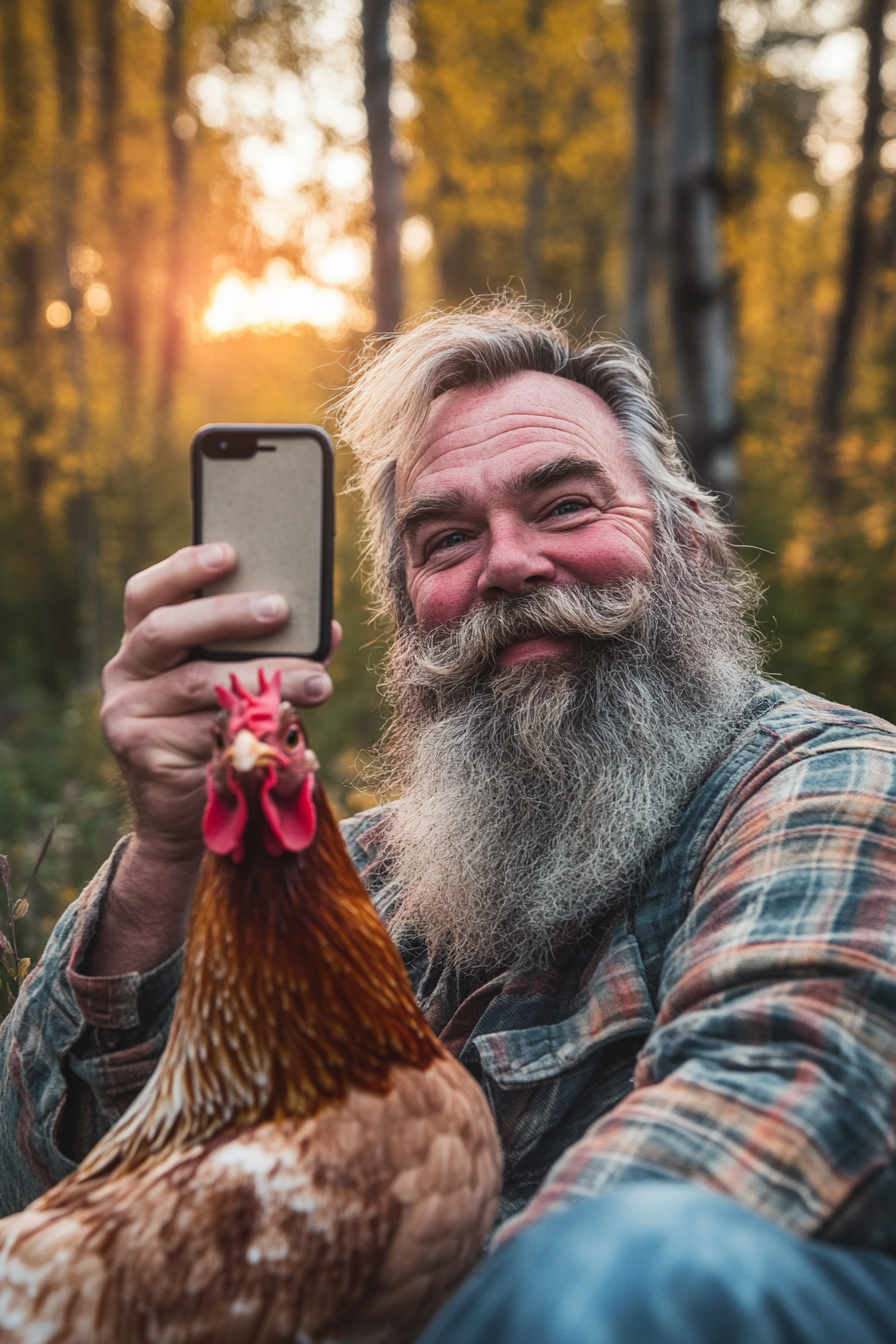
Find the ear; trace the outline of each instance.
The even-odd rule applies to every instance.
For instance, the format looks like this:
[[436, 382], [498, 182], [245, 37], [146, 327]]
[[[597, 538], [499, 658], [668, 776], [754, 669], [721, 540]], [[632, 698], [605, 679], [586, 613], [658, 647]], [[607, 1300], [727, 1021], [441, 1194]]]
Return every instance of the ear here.
[[[690, 525], [685, 522], [685, 526], [687, 530], [687, 548], [696, 559], [704, 553], [705, 547], [699, 531], [695, 525]], [[687, 498], [684, 502], [693, 515], [702, 519], [702, 511], [698, 501]]]

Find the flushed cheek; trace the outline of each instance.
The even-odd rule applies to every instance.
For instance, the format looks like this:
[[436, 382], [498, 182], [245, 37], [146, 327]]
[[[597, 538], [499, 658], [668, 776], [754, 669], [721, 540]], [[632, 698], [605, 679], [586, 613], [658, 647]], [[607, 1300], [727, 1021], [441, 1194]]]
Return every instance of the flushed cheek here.
[[440, 572], [412, 576], [409, 580], [409, 596], [420, 627], [424, 630], [428, 630], [464, 615], [480, 601], [477, 586], [479, 565], [457, 565]]
[[603, 587], [635, 579], [649, 579], [651, 572], [651, 547], [649, 539], [615, 526], [608, 520], [595, 528], [567, 534], [557, 539], [559, 544], [551, 548], [551, 556], [566, 581]]

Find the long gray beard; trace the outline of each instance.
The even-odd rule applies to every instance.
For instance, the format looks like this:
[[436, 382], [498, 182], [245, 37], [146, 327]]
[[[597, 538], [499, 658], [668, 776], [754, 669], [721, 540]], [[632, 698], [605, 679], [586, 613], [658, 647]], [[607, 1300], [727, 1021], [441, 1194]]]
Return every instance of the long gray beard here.
[[[656, 552], [650, 589], [637, 584], [614, 590], [553, 586], [480, 607], [457, 625], [423, 637], [414, 626], [399, 633], [387, 668], [386, 687], [394, 706], [394, 718], [381, 749], [381, 782], [399, 797], [389, 815], [387, 853], [397, 890], [402, 894], [398, 922], [422, 935], [430, 951], [466, 972], [544, 964], [557, 940], [580, 935], [627, 899], [714, 761], [739, 730], [760, 663], [756, 640], [743, 615], [756, 599], [748, 580], [720, 576], [673, 542]], [[496, 656], [508, 644], [547, 633], [573, 635], [578, 643], [570, 656], [502, 668]]]

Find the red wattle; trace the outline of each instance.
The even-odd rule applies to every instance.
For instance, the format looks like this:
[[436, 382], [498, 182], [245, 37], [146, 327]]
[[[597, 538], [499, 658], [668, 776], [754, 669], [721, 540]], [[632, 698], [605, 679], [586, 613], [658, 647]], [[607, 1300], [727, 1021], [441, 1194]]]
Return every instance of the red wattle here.
[[272, 766], [261, 788], [261, 804], [268, 827], [265, 831], [264, 842], [270, 854], [277, 855], [284, 851], [299, 852], [311, 845], [315, 834], [317, 817], [313, 799], [315, 776], [311, 771], [305, 777], [296, 795], [283, 801], [272, 796], [271, 792], [277, 781], [276, 771]]
[[243, 856], [243, 835], [248, 813], [248, 807], [242, 792], [230, 771], [228, 781], [234, 800], [232, 804], [217, 791], [210, 776], [207, 777], [207, 803], [203, 818], [203, 833], [207, 848], [212, 852], [221, 855], [229, 855], [236, 863], [240, 862]]

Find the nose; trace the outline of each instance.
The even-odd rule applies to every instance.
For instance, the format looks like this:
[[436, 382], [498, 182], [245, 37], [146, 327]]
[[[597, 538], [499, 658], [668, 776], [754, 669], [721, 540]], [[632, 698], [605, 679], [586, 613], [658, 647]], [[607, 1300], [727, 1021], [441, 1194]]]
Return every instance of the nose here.
[[477, 585], [480, 598], [487, 601], [511, 594], [521, 593], [537, 585], [554, 582], [556, 575], [556, 565], [541, 549], [539, 535], [519, 519], [492, 521], [485, 563]]

